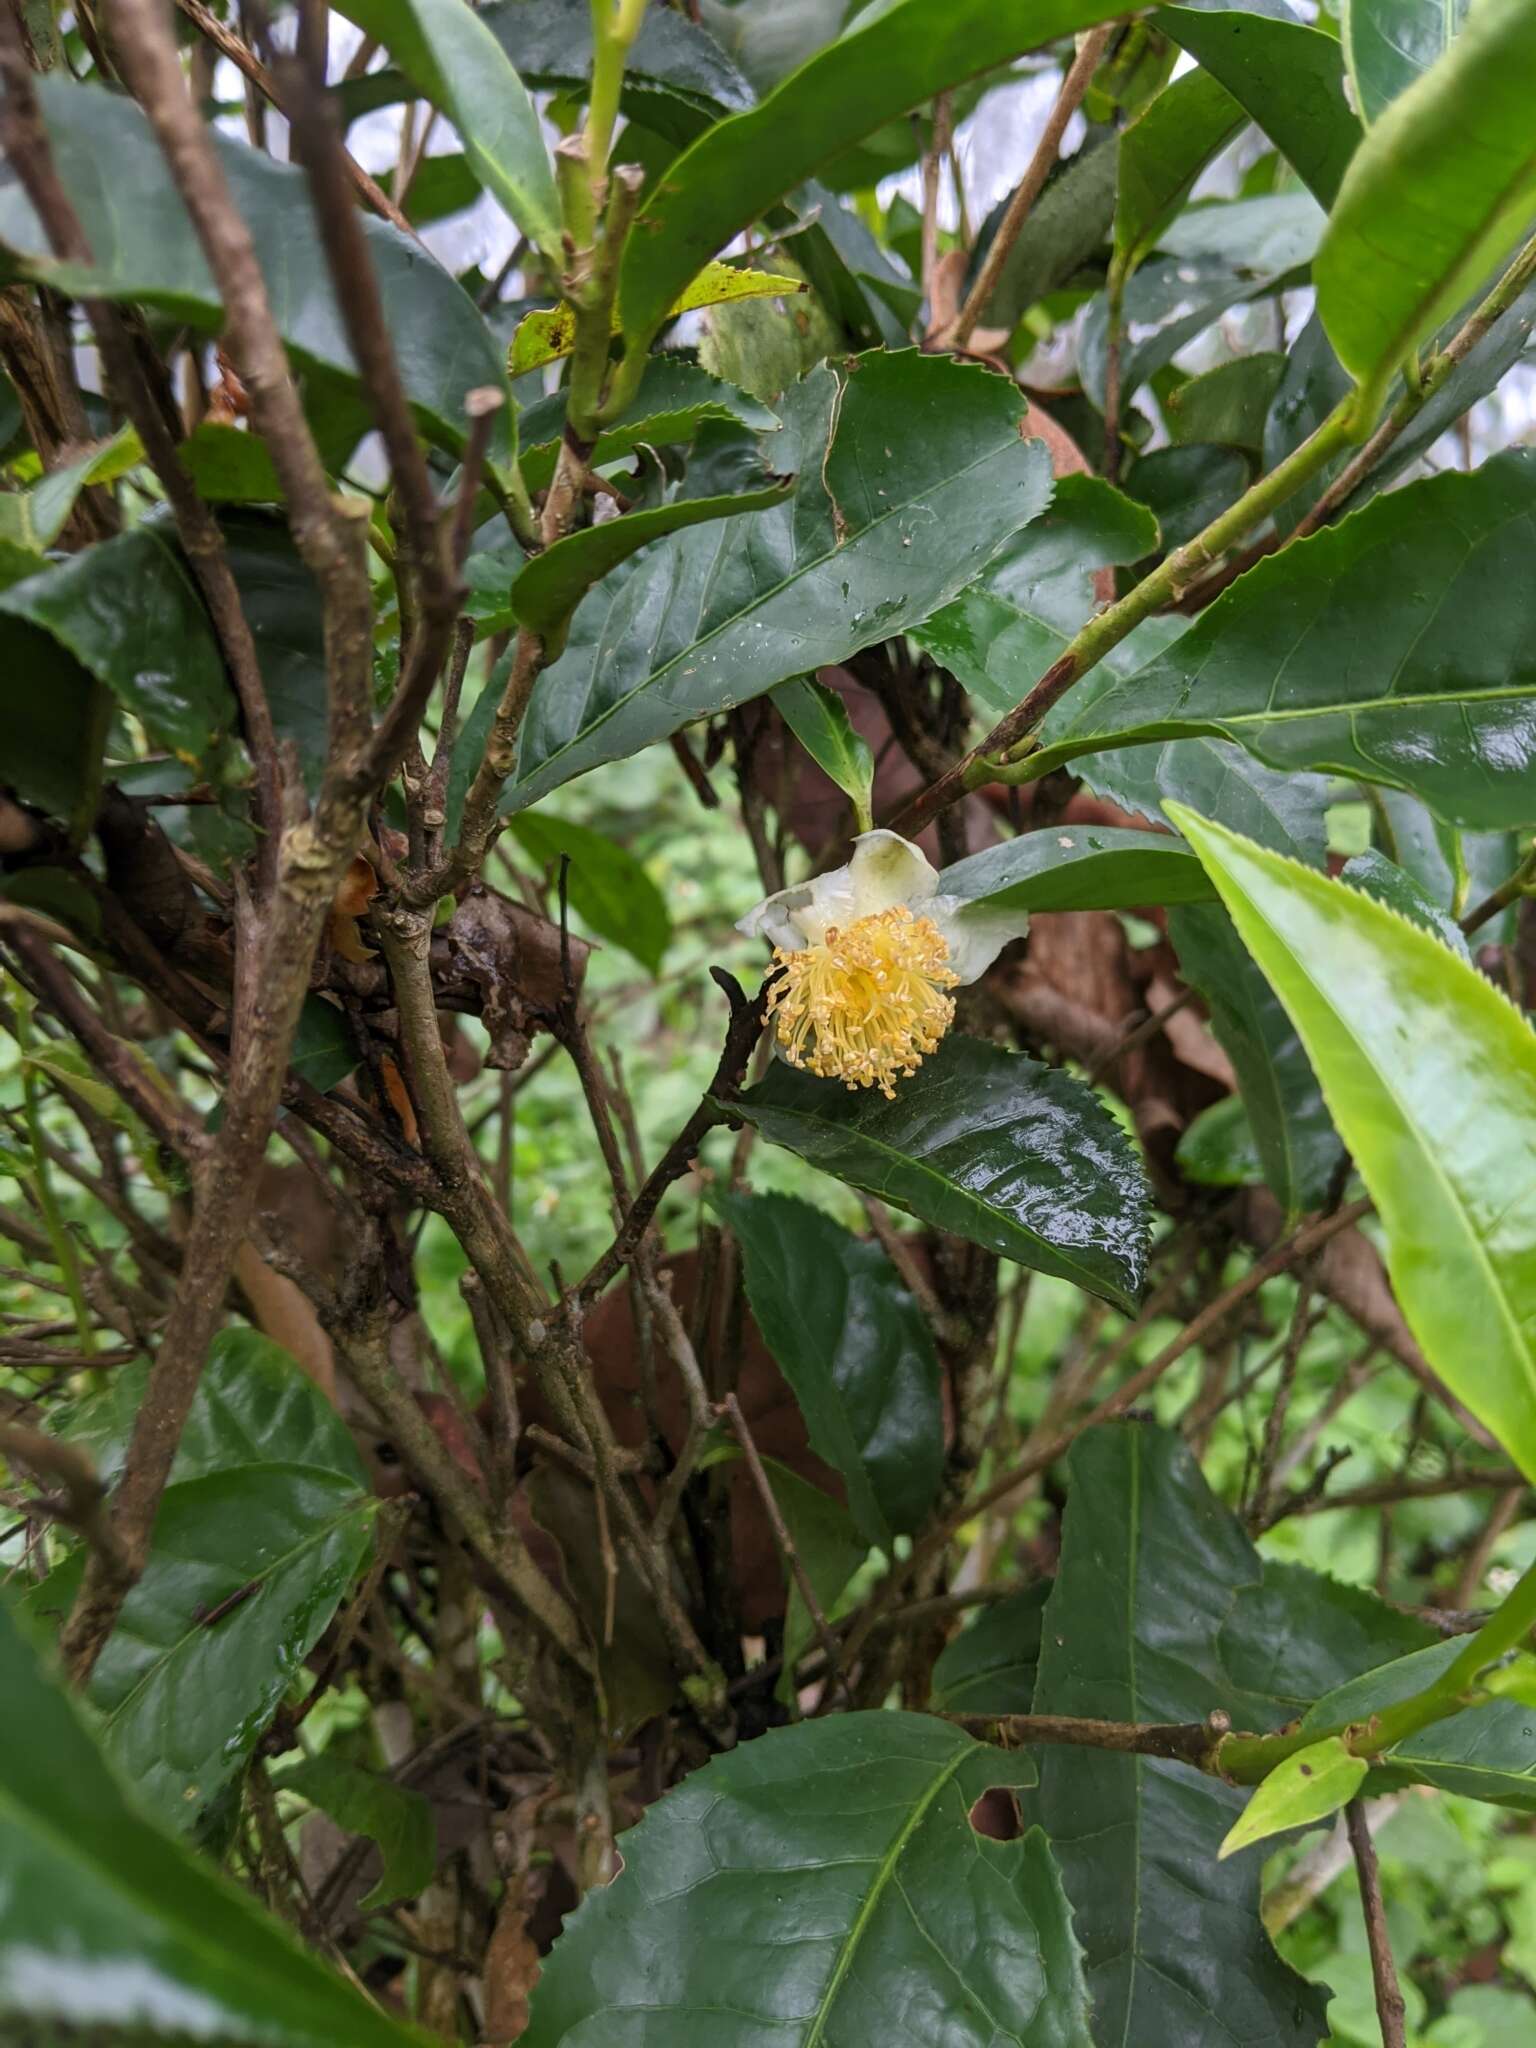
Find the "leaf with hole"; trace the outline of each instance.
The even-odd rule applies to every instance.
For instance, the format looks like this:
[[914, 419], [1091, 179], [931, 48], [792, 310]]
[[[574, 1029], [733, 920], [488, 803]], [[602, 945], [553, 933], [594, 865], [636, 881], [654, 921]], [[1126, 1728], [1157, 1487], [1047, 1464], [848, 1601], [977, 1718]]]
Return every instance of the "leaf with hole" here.
[[1065, 1074], [964, 1035], [951, 1034], [889, 1101], [774, 1062], [763, 1080], [731, 1103], [734, 1114], [830, 1175], [1022, 1265], [1057, 1275], [1124, 1307], [1132, 1308], [1143, 1278], [1146, 1246], [1146, 1190], [1141, 1168], [1122, 1130], [1089, 1089]]
[[1336, 1125], [1378, 1207], [1384, 1232], [1386, 1264], [1403, 1312], [1432, 1366], [1529, 1475], [1536, 1472], [1536, 1041], [1528, 1021], [1490, 983], [1438, 939], [1357, 890], [1295, 865], [1174, 806], [1171, 813], [1209, 869], [1246, 945], [1284, 1003], [1318, 1075]]
[[1090, 2048], [1077, 1951], [1049, 1844], [1038, 1830], [1004, 1843], [977, 1834], [968, 1813], [986, 1790], [1032, 1784], [1035, 1770], [1024, 1757], [985, 1747], [929, 1716], [883, 1712], [846, 1714], [775, 1730], [712, 1761], [662, 1798], [624, 1838], [624, 1870], [611, 1885], [590, 1893], [544, 1963], [522, 2048], [571, 2048], [588, 2041], [610, 2048], [748, 2048], [771, 2037], [785, 2048], [878, 2048], [895, 2040], [946, 2042], [946, 2048]]
[[[764, 298], [794, 297], [806, 289], [803, 279], [718, 261], [707, 264], [679, 294], [666, 313], [669, 320], [702, 308]], [[517, 326], [508, 358], [510, 374], [516, 378], [568, 355], [575, 343], [575, 315], [566, 303], [553, 308], [530, 311]], [[613, 318], [613, 333], [620, 332], [622, 306], [616, 307]]]

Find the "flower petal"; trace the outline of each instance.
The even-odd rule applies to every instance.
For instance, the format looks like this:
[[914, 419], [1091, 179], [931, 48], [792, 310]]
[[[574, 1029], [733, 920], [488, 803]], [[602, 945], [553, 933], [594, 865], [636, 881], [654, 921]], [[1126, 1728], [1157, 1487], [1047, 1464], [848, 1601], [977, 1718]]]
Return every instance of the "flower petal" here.
[[923, 914], [931, 919], [945, 939], [950, 955], [948, 964], [962, 985], [974, 982], [983, 975], [1006, 944], [1028, 932], [1029, 914], [1021, 910], [996, 909], [949, 896], [936, 896], [923, 906]]
[[918, 846], [889, 830], [880, 829], [858, 835], [849, 868], [853, 893], [853, 916], [861, 918], [901, 905], [926, 906], [937, 890], [937, 874]]
[[812, 893], [810, 887], [803, 884], [782, 890], [764, 899], [735, 924], [735, 929], [747, 937], [765, 936], [772, 945], [791, 951], [800, 950], [810, 942], [796, 920], [795, 912], [810, 907]]

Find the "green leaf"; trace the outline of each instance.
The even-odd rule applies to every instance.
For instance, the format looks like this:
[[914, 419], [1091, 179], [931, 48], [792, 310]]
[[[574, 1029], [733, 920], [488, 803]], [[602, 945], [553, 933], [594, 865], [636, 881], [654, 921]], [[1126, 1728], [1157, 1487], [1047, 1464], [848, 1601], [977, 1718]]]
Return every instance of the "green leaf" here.
[[1471, 959], [1467, 941], [1455, 919], [1431, 897], [1422, 884], [1376, 849], [1369, 849], [1344, 863], [1339, 879], [1360, 890], [1424, 928], [1464, 958]]
[[786, 2048], [877, 2048], [897, 2037], [961, 2048], [1090, 2048], [1077, 1951], [1048, 1842], [1038, 1829], [1011, 1843], [982, 1838], [969, 1824], [969, 1808], [989, 1788], [1033, 1783], [1028, 1761], [981, 1745], [930, 1717], [895, 1712], [845, 1714], [774, 1731], [713, 1760], [654, 1805], [624, 1838], [624, 1871], [610, 1886], [590, 1893], [545, 1961], [522, 2048], [573, 2048], [585, 2040], [611, 2048], [746, 2048], [769, 2037]]
[[1393, 1748], [1387, 1761], [1393, 1776], [1529, 1814], [1536, 1813], [1536, 1717], [1529, 1706], [1514, 1700], [1495, 1699], [1435, 1724]]
[[1248, 1109], [1241, 1094], [1233, 1094], [1201, 1111], [1182, 1133], [1175, 1152], [1175, 1163], [1184, 1178], [1202, 1186], [1244, 1187], [1266, 1178]]
[[1265, 423], [1287, 359], [1278, 353], [1262, 352], [1232, 360], [1182, 385], [1171, 393], [1164, 407], [1173, 441], [1178, 444], [1221, 443], [1258, 454], [1262, 449]]
[[287, 1768], [273, 1779], [274, 1789], [295, 1792], [323, 1811], [349, 1833], [368, 1836], [378, 1845], [382, 1873], [368, 1894], [359, 1900], [357, 1910], [365, 1915], [399, 1899], [414, 1897], [431, 1881], [437, 1861], [436, 1829], [430, 1801], [422, 1794], [325, 1752]]
[[[668, 319], [701, 308], [734, 304], [741, 301], [788, 297], [805, 291], [805, 283], [799, 277], [764, 271], [732, 262], [712, 261], [703, 267], [668, 310]], [[571, 353], [576, 339], [575, 314], [569, 303], [563, 302], [551, 308], [539, 308], [523, 316], [514, 333], [508, 359], [510, 373], [517, 378]], [[612, 328], [616, 336], [621, 330], [620, 306], [613, 313]]]
[[[1276, 289], [1284, 272], [1264, 268], [1260, 263], [1209, 255], [1184, 257], [1168, 255], [1146, 261], [1129, 281], [1123, 295], [1122, 329], [1128, 338], [1121, 350], [1121, 390], [1126, 399], [1158, 373], [1185, 347], [1232, 307], [1260, 298]], [[1106, 294], [1091, 301], [1082, 331], [1077, 364], [1085, 391], [1099, 410], [1103, 408], [1108, 350], [1109, 305]]]
[[1164, 549], [1169, 551], [1192, 539], [1237, 501], [1249, 484], [1249, 460], [1237, 449], [1206, 444], [1165, 446], [1135, 460], [1126, 488], [1149, 509], [1157, 520]]
[[[1110, 234], [1115, 215], [1119, 145], [1112, 132], [1089, 141], [1048, 182], [1006, 256], [994, 290], [982, 310], [981, 325], [1012, 330], [1031, 306], [1063, 285], [1094, 257]], [[984, 261], [988, 245], [984, 239], [976, 250], [976, 262]]]
[[322, 1093], [339, 1085], [356, 1069], [360, 1056], [356, 1035], [346, 1015], [331, 1001], [314, 992], [305, 996], [290, 1053], [289, 1067], [300, 1078]]
[[[773, 1458], [763, 1459], [775, 1499], [824, 1616], [830, 1615], [850, 1580], [869, 1555], [870, 1545], [859, 1537], [847, 1507]], [[774, 1696], [788, 1706], [795, 1697], [795, 1666], [816, 1639], [816, 1627], [802, 1597], [794, 1572], [785, 1564], [786, 1603], [782, 1647], [783, 1668]]]
[[1353, 1798], [1365, 1780], [1369, 1768], [1365, 1760], [1352, 1754], [1337, 1735], [1315, 1743], [1285, 1759], [1263, 1779], [1239, 1819], [1232, 1826], [1217, 1852], [1220, 1859], [1286, 1830], [1312, 1825], [1332, 1816]]
[[558, 194], [537, 111], [501, 43], [466, 0], [347, 0], [340, 10], [397, 58], [412, 80], [454, 124], [470, 164], [521, 232], [554, 264], [561, 263], [561, 215]]
[[660, 505], [639, 509], [564, 536], [529, 561], [511, 584], [510, 608], [521, 623], [548, 636], [567, 621], [581, 600], [609, 571], [646, 545], [681, 529], [762, 512], [783, 503], [795, 490], [791, 479], [754, 491], [730, 495], [674, 499]]
[[1343, 1152], [1308, 1056], [1286, 1011], [1242, 943], [1229, 917], [1219, 905], [1177, 912], [1169, 919], [1169, 936], [1178, 954], [1183, 978], [1198, 991], [1208, 1006], [1212, 1029], [1232, 1063], [1265, 1180], [1290, 1219], [1322, 1205]]
[[1337, 37], [1298, 21], [1289, 13], [1179, 5], [1159, 9], [1150, 22], [1188, 51], [1208, 73], [1220, 81], [1283, 154], [1325, 209], [1331, 207], [1362, 134], [1345, 96], [1343, 61]]
[[[753, 433], [772, 433], [779, 425], [777, 415], [756, 399], [678, 357], [664, 354], [650, 358], [635, 398], [616, 421], [602, 431], [590, 461], [598, 469], [643, 444], [661, 445], [691, 440], [704, 420], [730, 421]], [[553, 474], [565, 417], [565, 394], [559, 392], [525, 409], [520, 418], [521, 467], [530, 491], [544, 488]]]
[[[1079, 701], [1071, 693], [1046, 722], [1039, 773], [1084, 753], [1204, 732], [1235, 739], [1278, 768], [1326, 770], [1410, 789], [1451, 822], [1493, 828], [1529, 823], [1536, 808], [1530, 771], [1536, 737], [1536, 594], [1522, 570], [1536, 543], [1536, 456], [1513, 449], [1470, 473], [1443, 474], [1374, 500], [1353, 517], [1259, 562], [1203, 612], [1194, 625], [1141, 671]], [[1464, 630], [1469, 615], [1480, 622], [1475, 637]]]
[[557, 865], [562, 856], [570, 858], [569, 895], [571, 904], [594, 933], [626, 950], [653, 974], [658, 974], [672, 935], [672, 922], [666, 899], [636, 856], [612, 838], [541, 811], [518, 815], [509, 828], [527, 853], [546, 868]]
[[807, 676], [786, 681], [773, 694], [774, 704], [802, 746], [833, 783], [851, 799], [862, 830], [872, 823], [871, 809], [875, 762], [869, 745], [854, 728], [845, 703], [838, 693]]
[[1377, 1205], [1384, 1229], [1386, 1263], [1404, 1314], [1431, 1364], [1467, 1407], [1491, 1429], [1523, 1471], [1536, 1475], [1536, 1188], [1529, 1162], [1536, 1139], [1536, 1040], [1526, 1019], [1486, 980], [1432, 936], [1355, 890], [1290, 863], [1174, 807], [1174, 815], [1214, 878], [1247, 946], [1285, 1004], [1316, 1070], [1337, 1126]]
[[[363, 1490], [369, 1483], [351, 1433], [333, 1405], [283, 1348], [253, 1329], [223, 1330], [213, 1341], [178, 1447], [171, 1477], [177, 1483], [249, 1465], [267, 1463], [313, 1466]], [[148, 1366], [135, 1364], [114, 1371], [102, 1390], [74, 1404], [60, 1421], [57, 1433], [89, 1450], [102, 1480], [111, 1483], [120, 1473], [148, 1379]]]
[[[753, 91], [714, 37], [674, 10], [648, 7], [626, 58], [620, 103], [625, 114], [655, 134], [685, 144], [724, 115], [752, 105]], [[569, 92], [583, 91], [590, 81], [592, 66], [591, 12], [577, 0], [495, 0], [480, 13], [523, 79], [536, 88], [554, 87]]]
[[941, 605], [974, 576], [998, 545], [1042, 510], [1050, 487], [1044, 446], [1020, 439], [1022, 399], [1008, 381], [951, 359], [906, 352], [863, 356], [846, 370], [816, 369], [783, 400], [784, 428], [770, 443], [774, 464], [799, 477], [793, 498], [780, 506], [660, 541], [622, 581], [609, 580], [578, 607], [565, 654], [539, 678], [522, 731], [518, 779], [507, 806], [519, 810], [572, 776], [665, 737], [692, 719], [744, 702], [779, 683], [901, 631]]
[[1361, 118], [1368, 126], [1441, 56], [1465, 22], [1470, 0], [1341, 0], [1340, 39]]
[[0, 616], [49, 633], [128, 710], [140, 718], [153, 737], [191, 762], [203, 762], [234, 719], [234, 701], [199, 595], [168, 534], [155, 525], [141, 526], [48, 565], [40, 573], [0, 593]]
[[1159, 234], [1158, 245], [1163, 251], [1186, 258], [1215, 257], [1243, 269], [1278, 276], [1310, 264], [1326, 224], [1326, 213], [1309, 193], [1297, 191], [1261, 195], [1244, 199], [1206, 201], [1187, 208]]
[[[377, 1501], [348, 1479], [314, 1466], [270, 1462], [237, 1467], [168, 1486], [158, 1509], [147, 1569], [130, 1594], [86, 1687], [85, 1700], [99, 1714], [102, 1745], [134, 1785], [141, 1804], [167, 1827], [189, 1828], [248, 1758], [296, 1673], [327, 1625], [365, 1558]], [[76, 1597], [84, 1561], [78, 1550], [27, 1597], [27, 1612], [60, 1622]]]
[[58, 2027], [141, 2029], [155, 2037], [200, 2036], [257, 2048], [421, 2048], [425, 2038], [387, 2016], [321, 1963], [238, 1887], [143, 1818], [87, 1734], [74, 1701], [46, 1680], [36, 1653], [0, 1604], [0, 2010], [27, 2030]]
[[946, 1646], [933, 1667], [933, 1711], [946, 1714], [1028, 1714], [1032, 1709], [1040, 1649], [1043, 1611], [1051, 1586], [1043, 1581], [982, 1610], [972, 1623]]
[[124, 427], [111, 440], [74, 461], [55, 468], [25, 490], [9, 490], [0, 495], [0, 541], [15, 549], [41, 557], [55, 542], [67, 522], [81, 491], [92, 483], [105, 481], [142, 459], [142, 448], [132, 427]]
[[205, 420], [177, 450], [189, 477], [203, 497], [211, 503], [246, 503], [276, 505], [282, 503], [282, 492], [272, 458], [258, 435], [219, 421]]
[[951, 865], [940, 873], [938, 892], [980, 905], [1029, 911], [1112, 910], [1212, 900], [1214, 894], [1197, 860], [1178, 839], [1166, 833], [1071, 823], [1025, 833]]
[[1314, 265], [1318, 310], [1341, 363], [1375, 396], [1416, 343], [1474, 288], [1528, 230], [1536, 211], [1536, 149], [1528, 112], [1536, 89], [1536, 15], [1524, 0], [1482, 0], [1444, 56], [1380, 115], [1351, 166]]
[[926, 1321], [880, 1246], [859, 1240], [819, 1209], [788, 1196], [720, 1194], [714, 1203], [741, 1245], [748, 1298], [756, 1323], [805, 1416], [812, 1449], [844, 1476], [853, 1523], [867, 1543], [891, 1551], [893, 1535], [914, 1532], [931, 1506], [942, 1474], [944, 1445], [939, 1362]]
[[[1159, 543], [1158, 527], [1146, 508], [1100, 479], [1071, 475], [1057, 482], [1049, 507], [1005, 543], [969, 587], [917, 626], [911, 636], [958, 679], [985, 710], [999, 717], [1017, 705], [1097, 607], [1091, 573], [1100, 568], [1130, 564], [1152, 553]], [[1134, 670], [1148, 655], [1146, 639], [1131, 635], [1135, 653], [1114, 652]]]
[[1211, 72], [1196, 68], [1171, 81], [1126, 128], [1120, 143], [1119, 179], [1114, 226], [1115, 251], [1119, 267], [1128, 274], [1155, 245], [1156, 238], [1184, 202], [1201, 170], [1247, 123], [1244, 110]]
[[[1219, 1866], [1216, 1850], [1241, 1808], [1241, 1795], [1214, 1777], [1162, 1760], [1067, 1748], [1040, 1751], [1041, 1788], [1027, 1815], [1040, 1820], [1056, 1847], [1085, 1955], [1097, 2048], [1146, 2043], [1211, 2048], [1262, 2042], [1269, 2048], [1311, 2048], [1323, 2038], [1326, 1993], [1297, 1977], [1275, 1954], [1258, 1920], [1260, 1857]], [[1234, 1633], [1269, 1641], [1271, 1630], [1239, 1629], [1245, 1605], [1262, 1602], [1253, 1620], [1274, 1623], [1274, 1602], [1264, 1600], [1260, 1560], [1234, 1518], [1212, 1497], [1195, 1461], [1177, 1435], [1142, 1425], [1116, 1423], [1080, 1437], [1068, 1458], [1069, 1487], [1060, 1566], [1044, 1615], [1033, 1711], [1133, 1721], [1192, 1721], [1221, 1708], [1242, 1728], [1273, 1727], [1291, 1716], [1280, 1702], [1233, 1684], [1221, 1648]], [[1329, 1581], [1301, 1574], [1315, 1591], [1296, 1627], [1278, 1629], [1281, 1672], [1286, 1644], [1318, 1636], [1331, 1646], [1338, 1631], [1316, 1613], [1332, 1597]], [[1347, 1648], [1372, 1660], [1364, 1632], [1344, 1637]]]
[[[75, 295], [142, 301], [213, 332], [223, 321], [212, 277], [143, 114], [128, 97], [68, 81], [56, 73], [38, 78], [37, 90], [54, 162], [96, 260], [84, 269], [58, 264], [18, 181], [0, 187], [0, 243], [27, 260], [28, 271]], [[426, 432], [444, 447], [457, 452], [466, 432], [465, 399], [471, 389], [503, 383], [502, 356], [472, 301], [418, 243], [366, 213], [361, 223], [376, 269], [388, 327], [406, 392]], [[239, 212], [251, 231], [279, 331], [300, 365], [340, 373], [351, 389], [358, 379], [318, 235], [313, 231], [304, 172], [216, 134], [214, 139]]]
[[625, 251], [620, 287], [626, 342], [642, 350], [691, 276], [780, 197], [883, 122], [1021, 53], [1106, 17], [1102, 0], [1041, 0], [1025, 14], [989, 0], [887, 0], [854, 21], [842, 36], [812, 57], [755, 107], [718, 123], [678, 158], [641, 214]]
[[1145, 1271], [1146, 1193], [1141, 1167], [1121, 1129], [1090, 1091], [1060, 1071], [963, 1035], [951, 1034], [889, 1102], [774, 1062], [764, 1080], [732, 1101], [732, 1110], [770, 1139], [842, 1181], [1030, 1268], [1055, 1274], [1124, 1307], [1132, 1307]]
[[328, 737], [327, 677], [323, 609], [317, 585], [298, 554], [284, 522], [259, 512], [232, 510], [221, 519], [227, 553], [253, 637], [277, 736], [295, 745], [307, 787], [317, 790], [326, 760]]

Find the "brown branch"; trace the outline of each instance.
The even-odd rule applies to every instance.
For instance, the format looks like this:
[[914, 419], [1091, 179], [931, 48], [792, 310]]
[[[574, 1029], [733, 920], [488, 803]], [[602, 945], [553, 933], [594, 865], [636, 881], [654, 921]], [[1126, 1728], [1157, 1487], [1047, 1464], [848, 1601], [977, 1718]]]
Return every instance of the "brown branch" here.
[[1382, 2033], [1383, 2048], [1406, 2048], [1406, 2008], [1393, 1959], [1375, 1849], [1367, 1819], [1366, 1801], [1356, 1797], [1345, 1808], [1345, 1820], [1355, 1861], [1364, 1915], [1376, 2005]]
[[722, 1053], [708, 1091], [641, 1188], [614, 1241], [575, 1289], [573, 1299], [583, 1307], [593, 1302], [646, 1236], [666, 1190], [687, 1171], [706, 1133], [731, 1119], [728, 1104], [739, 1088], [763, 1028], [771, 977], [767, 977], [754, 998], [748, 999], [733, 978], [717, 967], [710, 973], [731, 1004], [731, 1016]]
[[940, 338], [945, 346], [963, 350], [994, 293], [1009, 256], [1054, 165], [1066, 127], [1082, 99], [1118, 25], [1111, 23], [1088, 34], [1069, 68], [1028, 167], [1013, 194], [976, 279], [961, 308], [952, 330]]
[[1460, 1467], [1438, 1476], [1420, 1479], [1398, 1476], [1315, 1498], [1303, 1497], [1283, 1504], [1270, 1518], [1270, 1524], [1292, 1513], [1314, 1513], [1392, 1505], [1400, 1501], [1436, 1498], [1469, 1490], [1484, 1489], [1501, 1491], [1530, 1485], [1523, 1475], [1513, 1468], [1470, 1468]]
[[[227, 58], [279, 113], [288, 116], [288, 108], [271, 74], [241, 38], [202, 4], [202, 0], [175, 0], [180, 11], [220, 54]], [[397, 204], [350, 154], [345, 154], [346, 173], [355, 190], [375, 212], [413, 240], [419, 241], [418, 232]]]
[[[77, 1529], [94, 1552], [104, 1556], [113, 1570], [123, 1569], [117, 1532], [105, 1505], [107, 1489], [98, 1475], [94, 1461], [81, 1446], [17, 1423], [0, 1424], [0, 1454], [60, 1483], [62, 1496], [43, 1503], [52, 1515]], [[91, 1367], [102, 1362], [94, 1357], [82, 1362]]]
[[1203, 1770], [1211, 1770], [1213, 1746], [1230, 1728], [1225, 1715], [1217, 1712], [1208, 1721], [1183, 1724], [1130, 1723], [1066, 1716], [944, 1714], [941, 1718], [987, 1742], [1010, 1749], [1032, 1745], [1074, 1746], [1166, 1758]]

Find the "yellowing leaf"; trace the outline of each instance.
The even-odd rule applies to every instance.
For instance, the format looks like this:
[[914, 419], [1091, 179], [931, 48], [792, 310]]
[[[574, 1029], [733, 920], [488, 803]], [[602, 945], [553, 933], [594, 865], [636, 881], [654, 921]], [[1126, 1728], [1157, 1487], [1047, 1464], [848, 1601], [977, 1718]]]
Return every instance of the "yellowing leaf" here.
[[1323, 1820], [1346, 1804], [1358, 1790], [1368, 1771], [1366, 1759], [1350, 1754], [1342, 1738], [1334, 1735], [1291, 1755], [1264, 1778], [1247, 1807], [1222, 1842], [1218, 1855], [1223, 1859], [1253, 1843], [1289, 1829]]
[[[797, 278], [737, 268], [727, 263], [712, 261], [699, 273], [671, 307], [668, 318], [709, 305], [749, 299], [797, 294], [806, 290], [805, 282]], [[557, 308], [529, 313], [517, 326], [509, 353], [509, 373], [515, 377], [569, 354], [574, 342], [574, 319], [570, 307], [563, 304]], [[613, 319], [613, 333], [620, 332], [622, 314], [616, 307]]]

